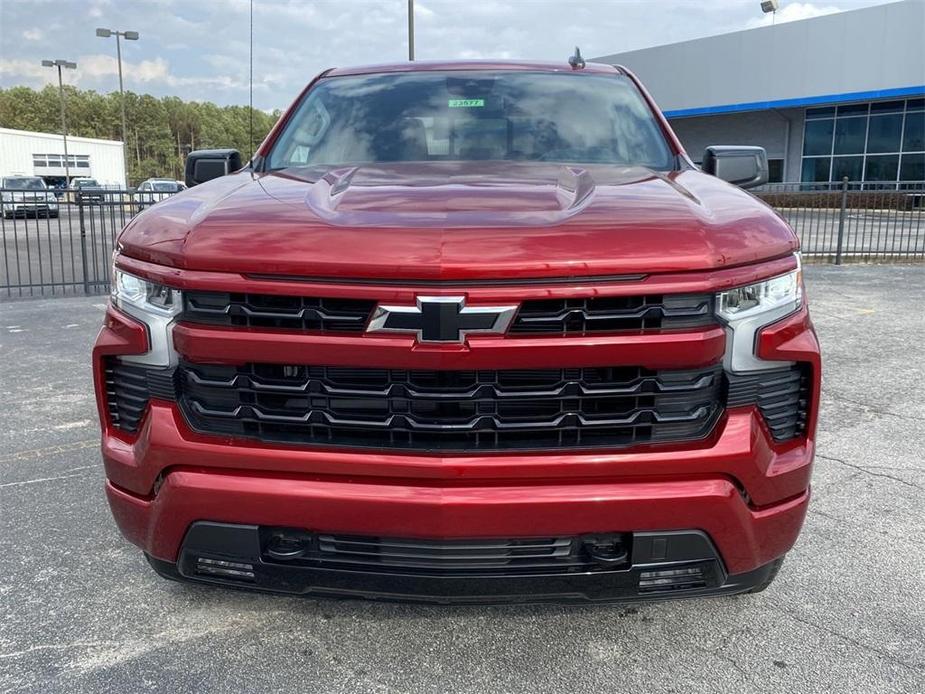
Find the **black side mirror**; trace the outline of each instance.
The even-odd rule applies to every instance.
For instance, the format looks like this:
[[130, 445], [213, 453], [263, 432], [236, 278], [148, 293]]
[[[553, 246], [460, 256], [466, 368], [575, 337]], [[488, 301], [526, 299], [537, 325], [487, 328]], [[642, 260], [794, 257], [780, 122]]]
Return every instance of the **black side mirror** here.
[[229, 174], [242, 168], [241, 154], [235, 149], [215, 149], [213, 150], [199, 150], [190, 152], [186, 159], [185, 172], [185, 184], [189, 187]]
[[763, 147], [749, 146], [708, 146], [704, 153], [702, 168], [703, 171], [742, 188], [749, 188], [761, 185], [768, 182], [768, 164], [766, 151]]

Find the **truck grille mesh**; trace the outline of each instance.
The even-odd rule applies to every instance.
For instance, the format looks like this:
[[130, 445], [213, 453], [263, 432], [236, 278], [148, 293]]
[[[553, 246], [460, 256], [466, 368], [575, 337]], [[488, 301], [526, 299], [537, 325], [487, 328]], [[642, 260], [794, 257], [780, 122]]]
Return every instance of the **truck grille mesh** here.
[[537, 333], [542, 334], [581, 335], [593, 332], [608, 332], [628, 330], [659, 329], [678, 329], [708, 326], [715, 323], [711, 295], [659, 295], [653, 296], [602, 297], [579, 299], [549, 300], [532, 300], [523, 303], [511, 328], [512, 333]]
[[345, 332], [362, 332], [376, 302], [367, 300], [322, 298], [210, 292], [185, 292], [182, 320], [201, 323], [242, 327], [276, 328], [298, 330]]
[[[540, 334], [581, 335], [590, 333], [658, 329], [681, 329], [707, 326], [715, 323], [711, 295], [649, 295], [622, 297], [599, 297], [557, 300], [534, 300], [523, 302], [510, 329], [511, 334]], [[230, 326], [355, 333], [363, 331], [376, 304], [370, 300], [324, 298], [209, 292], [184, 292], [184, 311], [181, 319], [185, 321]]]
[[361, 446], [429, 450], [527, 449], [602, 446], [628, 446], [643, 443], [697, 439], [707, 435], [721, 412], [722, 367], [682, 371], [652, 371], [636, 367], [513, 370], [497, 371], [412, 371], [391, 369], [255, 364], [238, 367], [181, 363], [179, 369], [180, 404], [192, 427], [205, 433], [229, 434], [282, 443]]

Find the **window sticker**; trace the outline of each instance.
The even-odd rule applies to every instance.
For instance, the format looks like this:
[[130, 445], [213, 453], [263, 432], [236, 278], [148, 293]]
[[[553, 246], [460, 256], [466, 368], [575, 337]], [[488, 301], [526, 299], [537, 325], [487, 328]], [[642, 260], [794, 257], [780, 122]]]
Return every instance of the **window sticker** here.
[[484, 107], [484, 99], [450, 99], [448, 102], [448, 108], [471, 108]]

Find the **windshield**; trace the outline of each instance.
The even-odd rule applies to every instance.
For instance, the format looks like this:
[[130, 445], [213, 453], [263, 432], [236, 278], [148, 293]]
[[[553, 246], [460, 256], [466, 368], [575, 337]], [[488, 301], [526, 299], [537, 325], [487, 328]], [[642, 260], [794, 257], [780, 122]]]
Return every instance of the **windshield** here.
[[178, 188], [177, 184], [173, 182], [153, 182], [152, 185], [154, 192], [176, 192]]
[[626, 76], [581, 73], [482, 72], [418, 72], [337, 77], [323, 80], [309, 91], [268, 155], [268, 168], [406, 161], [470, 161], [481, 160], [536, 161], [588, 164], [638, 165], [664, 170], [673, 168], [674, 158], [653, 114], [633, 83]]
[[81, 188], [86, 187], [98, 187], [98, 182], [94, 179], [81, 179], [75, 182], [76, 186]]
[[14, 190], [45, 190], [46, 188], [44, 181], [41, 178], [33, 177], [27, 178], [4, 178], [1, 187]]

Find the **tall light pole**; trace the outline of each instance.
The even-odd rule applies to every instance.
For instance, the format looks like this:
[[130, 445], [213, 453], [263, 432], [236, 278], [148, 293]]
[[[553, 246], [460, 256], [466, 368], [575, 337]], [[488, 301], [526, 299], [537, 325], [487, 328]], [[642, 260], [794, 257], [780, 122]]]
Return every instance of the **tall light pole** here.
[[126, 154], [127, 140], [127, 132], [123, 83], [121, 56], [121, 47], [120, 38], [124, 38], [127, 40], [139, 40], [139, 33], [134, 31], [120, 31], [103, 28], [96, 28], [96, 37], [109, 38], [115, 35], [117, 48], [117, 57], [121, 110], [122, 133], [123, 143], [123, 158], [125, 182], [127, 188], [129, 184], [127, 156]]
[[408, 8], [407, 12], [408, 26], [409, 56], [409, 61], [414, 61], [414, 0], [408, 0]]
[[41, 65], [47, 67], [56, 67], [58, 73], [60, 109], [62, 133], [64, 148], [64, 157], [66, 180], [66, 185], [70, 183], [69, 166], [69, 159], [67, 147], [67, 131], [65, 101], [65, 97], [63, 87], [62, 68], [69, 69], [76, 69], [77, 63], [61, 59], [54, 60], [42, 60]]

